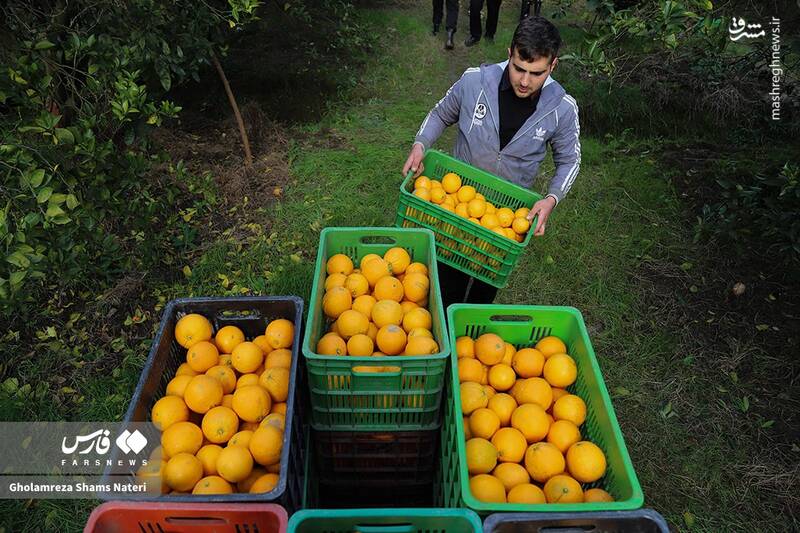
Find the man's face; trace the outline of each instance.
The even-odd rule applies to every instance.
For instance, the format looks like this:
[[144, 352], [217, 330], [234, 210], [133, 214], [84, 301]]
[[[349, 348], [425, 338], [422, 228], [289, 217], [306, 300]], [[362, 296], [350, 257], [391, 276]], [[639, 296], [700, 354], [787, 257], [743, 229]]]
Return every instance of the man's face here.
[[510, 82], [516, 95], [521, 98], [528, 97], [540, 90], [548, 76], [557, 65], [558, 59], [553, 59], [546, 57], [539, 57], [532, 61], [526, 61], [521, 59], [516, 49], [512, 54], [509, 48], [509, 64], [508, 69]]

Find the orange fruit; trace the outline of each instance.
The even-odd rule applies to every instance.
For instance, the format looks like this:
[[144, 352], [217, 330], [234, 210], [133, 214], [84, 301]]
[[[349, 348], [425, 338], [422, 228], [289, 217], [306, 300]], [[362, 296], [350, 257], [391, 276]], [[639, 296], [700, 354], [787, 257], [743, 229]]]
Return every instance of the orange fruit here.
[[324, 285], [325, 291], [327, 291], [334, 287], [344, 287], [346, 280], [347, 276], [343, 274], [339, 273], [335, 273], [326, 277]]
[[251, 473], [243, 480], [237, 483], [237, 490], [241, 493], [248, 493], [250, 489], [254, 482], [264, 475], [268, 473], [266, 469], [260, 466], [255, 466], [251, 471]]
[[264, 334], [273, 349], [277, 349], [288, 348], [292, 346], [294, 339], [294, 325], [292, 321], [282, 318], [280, 319], [272, 320], [267, 326]]
[[232, 353], [232, 351], [239, 343], [244, 342], [245, 338], [244, 333], [236, 326], [229, 325], [221, 328], [217, 333], [214, 339], [215, 344], [219, 349], [221, 353]]
[[551, 385], [556, 387], [565, 388], [575, 382], [577, 375], [577, 366], [573, 359], [568, 354], [555, 354], [546, 360], [543, 371], [544, 377]]
[[480, 218], [480, 222], [482, 226], [486, 228], [491, 229], [501, 228], [499, 221], [496, 215], [487, 212]]
[[530, 222], [525, 218], [515, 218], [512, 223], [512, 228], [514, 232], [520, 235], [525, 234], [529, 230], [530, 226]]
[[369, 318], [357, 311], [350, 309], [343, 312], [339, 317], [337, 322], [339, 334], [343, 339], [347, 340], [351, 337], [358, 334], [365, 335], [369, 328]]
[[546, 359], [555, 354], [560, 353], [567, 353], [567, 347], [558, 337], [552, 336], [542, 338], [538, 341], [535, 347], [538, 350], [544, 355]]
[[458, 203], [455, 207], [455, 213], [460, 216], [464, 218], [469, 218], [468, 204], [464, 203]]
[[408, 332], [408, 336], [409, 340], [413, 337], [425, 337], [433, 340], [433, 335], [429, 329], [421, 328], [413, 328]]
[[235, 373], [230, 367], [223, 365], [217, 365], [210, 368], [205, 374], [219, 381], [223, 389], [223, 394], [230, 394], [236, 387], [237, 381]]
[[524, 484], [530, 483], [530, 478], [525, 468], [517, 463], [508, 462], [498, 464], [491, 474], [500, 480], [503, 484], [506, 491], [509, 491], [516, 486]]
[[283, 439], [283, 432], [271, 425], [259, 426], [254, 432], [249, 443], [249, 449], [256, 462], [262, 465], [267, 466], [280, 462]]
[[479, 408], [472, 412], [469, 419], [470, 432], [473, 437], [479, 437], [485, 439], [491, 439], [493, 435], [497, 432], [500, 427], [500, 420], [496, 413], [487, 408]]
[[364, 269], [364, 265], [370, 261], [374, 259], [381, 259], [381, 256], [373, 253], [372, 254], [368, 254], [362, 257], [360, 261], [359, 267], [362, 272]]
[[413, 195], [414, 195], [426, 201], [431, 201], [431, 190], [428, 188], [418, 188], [413, 191]]
[[497, 217], [501, 227], [509, 228], [513, 222], [514, 218], [516, 218], [513, 211], [506, 207], [498, 209], [495, 213]]
[[222, 365], [227, 366], [231, 368], [233, 368], [232, 364], [231, 355], [229, 354], [221, 354], [219, 358], [218, 365]]
[[512, 366], [517, 375], [522, 378], [528, 378], [541, 376], [545, 360], [544, 355], [538, 350], [530, 348], [523, 348], [516, 352], [512, 360]]
[[240, 425], [240, 430], [243, 431], [254, 431], [259, 427], [259, 423], [257, 422], [242, 421]]
[[472, 218], [476, 219], [477, 223], [480, 224], [480, 219], [485, 215], [486, 211], [486, 201], [476, 198], [471, 200], [467, 204], [467, 212], [471, 220]]
[[279, 413], [284, 415], [285, 417], [286, 411], [286, 407], [287, 407], [285, 402], [280, 402], [278, 403], [273, 403], [273, 408], [272, 406], [271, 414], [275, 413]]
[[421, 302], [427, 298], [429, 290], [430, 284], [429, 278], [425, 275], [420, 273], [415, 273], [411, 274], [406, 274], [402, 284], [404, 292], [405, 298], [416, 303], [422, 307]]
[[268, 392], [258, 385], [250, 385], [241, 388], [235, 391], [233, 397], [233, 409], [238, 416], [243, 420], [247, 422], [259, 422], [270, 413], [272, 401]]
[[198, 481], [192, 490], [192, 494], [229, 494], [233, 493], [233, 487], [224, 479], [218, 476], [207, 476]]
[[430, 312], [426, 309], [418, 307], [405, 314], [402, 323], [403, 328], [406, 332], [410, 332], [412, 329], [419, 328], [423, 328], [427, 330], [430, 330], [432, 326], [432, 318]]
[[500, 393], [489, 398], [487, 407], [495, 412], [500, 419], [501, 427], [505, 427], [509, 425], [513, 411], [518, 407], [516, 400], [511, 395], [504, 393]]
[[[252, 438], [253, 430], [243, 430], [234, 434], [230, 439], [227, 444], [227, 446], [242, 446], [246, 448], [249, 447], [249, 443], [251, 438]], [[263, 423], [266, 418], [261, 422]]]
[[373, 307], [371, 316], [372, 320], [376, 325], [379, 328], [390, 325], [401, 325], [403, 318], [403, 313], [401, 304], [391, 299], [379, 300]]
[[513, 369], [509, 366], [501, 363], [494, 365], [489, 369], [488, 380], [490, 386], [496, 390], [502, 392], [511, 389], [516, 380], [516, 375]]
[[259, 478], [250, 486], [249, 493], [266, 493], [272, 491], [277, 485], [279, 481], [279, 476], [274, 473], [266, 473]]
[[248, 449], [242, 446], [231, 446], [223, 449], [218, 458], [216, 466], [220, 477], [230, 482], [235, 483], [246, 479], [252, 470], [254, 463], [253, 458]]
[[362, 268], [362, 274], [365, 276], [369, 283], [370, 287], [375, 287], [378, 281], [387, 276], [391, 276], [392, 272], [389, 264], [381, 257], [377, 257], [366, 263]]
[[505, 343], [497, 334], [488, 333], [480, 336], [475, 342], [475, 353], [477, 358], [483, 363], [489, 366], [495, 365], [501, 362], [505, 353]]
[[416, 273], [420, 273], [427, 276], [428, 274], [428, 269], [426, 265], [420, 262], [414, 262], [409, 265], [405, 272], [407, 274]]
[[484, 502], [497, 503], [506, 503], [506, 491], [501, 481], [497, 478], [491, 475], [485, 474], [481, 474], [470, 478], [469, 484], [472, 495], [477, 499]]
[[414, 188], [424, 188], [431, 189], [432, 186], [431, 181], [429, 178], [423, 175], [419, 175], [414, 182]]
[[200, 460], [203, 467], [203, 475], [208, 476], [214, 475], [217, 473], [216, 466], [216, 462], [219, 454], [223, 448], [215, 444], [208, 444], [201, 447], [200, 450], [196, 453], [196, 457]]
[[184, 394], [184, 400], [189, 408], [196, 413], [204, 414], [212, 408], [221, 404], [224, 392], [222, 386], [219, 381], [212, 377], [203, 374], [193, 377], [191, 381], [187, 384]]
[[196, 425], [187, 421], [183, 421], [173, 424], [164, 431], [161, 436], [161, 446], [164, 454], [168, 457], [174, 457], [180, 453], [184, 453], [195, 454], [201, 448], [203, 441], [203, 431]]
[[521, 207], [514, 212], [514, 217], [517, 218], [526, 218], [530, 211], [530, 209], [525, 207]]
[[570, 446], [566, 454], [566, 463], [569, 473], [578, 481], [582, 483], [591, 483], [603, 477], [607, 464], [605, 456], [602, 450], [594, 443], [587, 441], [580, 441]]
[[446, 192], [441, 188], [431, 189], [431, 202], [438, 204], [443, 204], [446, 202], [451, 203], [452, 201], [448, 196]]
[[606, 491], [602, 489], [598, 488], [592, 488], [584, 492], [584, 502], [587, 503], [612, 502], [614, 501], [613, 497]]
[[[409, 265], [411, 264], [411, 258], [408, 252], [404, 248], [398, 247], [393, 247], [384, 254], [383, 258], [388, 264], [393, 275], [398, 275], [404, 273]], [[442, 202], [444, 199], [442, 196]]]
[[552, 387], [553, 401], [554, 404], [560, 397], [570, 394], [568, 391], [562, 388], [554, 387]]
[[552, 477], [545, 483], [543, 490], [548, 503], [582, 503], [584, 499], [583, 491], [579, 482], [567, 475], [560, 474]]
[[569, 447], [581, 439], [581, 434], [579, 429], [573, 422], [566, 420], [557, 420], [551, 424], [547, 437], [547, 441], [557, 447], [562, 454], [566, 453]]
[[404, 299], [404, 288], [402, 283], [396, 278], [392, 276], [384, 276], [376, 282], [373, 294], [377, 300], [393, 300], [398, 303]]
[[484, 438], [474, 437], [467, 441], [465, 446], [468, 469], [470, 474], [483, 474], [491, 472], [496, 466], [498, 455], [497, 450], [492, 443]]
[[517, 463], [521, 462], [525, 454], [528, 444], [526, 439], [522, 432], [517, 429], [509, 427], [502, 427], [493, 436], [491, 440], [498, 452], [498, 460], [502, 462]]
[[558, 399], [553, 406], [553, 417], [557, 420], [569, 420], [578, 427], [585, 421], [587, 409], [584, 401], [578, 395], [568, 394]]
[[490, 385], [484, 384], [483, 385], [488, 398], [491, 399], [492, 397], [496, 395], [496, 390], [492, 387]]
[[458, 191], [461, 186], [462, 182], [461, 178], [455, 173], [449, 172], [443, 176], [441, 181], [442, 187], [447, 193], [454, 193]]
[[261, 349], [264, 354], [270, 353], [273, 349], [267, 340], [266, 335], [259, 335], [252, 340], [253, 343]]
[[460, 188], [456, 193], [457, 199], [459, 203], [467, 203], [475, 198], [476, 192], [475, 188], [469, 185], [465, 185]]
[[323, 310], [325, 315], [333, 319], [337, 318], [345, 311], [351, 308], [352, 304], [352, 294], [344, 287], [333, 287], [324, 294], [323, 301]]
[[182, 376], [188, 376], [192, 377], [200, 373], [194, 371], [187, 363], [182, 363], [178, 368], [175, 373], [175, 377]]
[[209, 341], [212, 337], [213, 328], [210, 322], [204, 316], [197, 314], [187, 314], [178, 321], [175, 327], [175, 339], [181, 346], [188, 349], [198, 342]]
[[350, 291], [353, 298], [357, 298], [364, 295], [368, 294], [370, 288], [368, 280], [363, 274], [357, 273], [353, 273], [346, 277], [344, 287]]
[[238, 431], [239, 421], [237, 414], [232, 409], [221, 406], [213, 408], [206, 413], [202, 419], [201, 428], [206, 439], [210, 442], [216, 444], [226, 443]]
[[432, 338], [423, 336], [417, 336], [413, 337], [409, 336], [407, 339], [407, 343], [403, 355], [412, 356], [422, 356], [431, 355], [439, 353], [439, 346]]
[[549, 430], [549, 421], [545, 412], [538, 404], [524, 404], [517, 407], [512, 414], [511, 421], [511, 426], [519, 430], [525, 437], [529, 444], [539, 442], [545, 438]]
[[563, 454], [552, 444], [545, 442], [539, 442], [530, 445], [525, 454], [525, 466], [531, 478], [539, 483], [543, 483], [553, 476], [564, 472], [565, 468], [565, 462]]
[[183, 399], [177, 396], [165, 396], [157, 401], [154, 405], [151, 412], [151, 419], [153, 423], [160, 431], [164, 431], [175, 423], [187, 421], [190, 415], [189, 410]]
[[505, 353], [503, 358], [501, 362], [506, 365], [512, 366], [513, 357], [516, 353], [515, 347], [506, 341], [505, 346]]
[[328, 275], [339, 273], [346, 276], [352, 273], [354, 266], [352, 260], [346, 254], [336, 254], [331, 256], [326, 263], [326, 271]]
[[193, 376], [185, 375], [177, 375], [167, 385], [165, 394], [169, 396], [176, 396], [182, 398], [186, 387]]
[[291, 368], [292, 360], [292, 352], [288, 349], [277, 349], [269, 352], [265, 360], [264, 365], [265, 369], [275, 367]]
[[460, 390], [462, 413], [464, 415], [469, 415], [477, 409], [487, 407], [489, 399], [486, 391], [480, 383], [470, 382], [460, 383]]
[[370, 322], [369, 327], [367, 334], [367, 336], [373, 341], [373, 345], [375, 343], [377, 336], [378, 328], [375, 324], [374, 322]]
[[232, 367], [241, 373], [252, 373], [262, 364], [264, 357], [263, 351], [255, 344], [251, 342], [243, 342], [235, 347], [231, 355]]
[[272, 413], [260, 422], [259, 426], [267, 425], [271, 425], [283, 431], [285, 430], [285, 415], [278, 413]]
[[227, 407], [232, 408], [232, 404], [233, 394], [224, 394], [223, 397], [221, 405], [225, 407]]
[[377, 333], [376, 342], [378, 347], [381, 352], [387, 355], [396, 355], [402, 352], [406, 346], [407, 338], [406, 334], [403, 329], [395, 325], [388, 325], [380, 328]]
[[552, 402], [552, 389], [547, 381], [538, 377], [533, 377], [522, 380], [518, 380], [512, 394], [520, 405], [528, 403], [535, 403], [541, 406], [545, 411], [549, 408]]
[[474, 341], [471, 337], [465, 336], [461, 336], [456, 341], [456, 349], [457, 355], [459, 359], [464, 358], [475, 358]]
[[458, 374], [460, 383], [467, 382], [480, 382], [484, 366], [481, 362], [476, 359], [468, 358], [463, 358], [458, 360]]
[[368, 317], [371, 317], [373, 308], [377, 301], [376, 298], [371, 295], [367, 294], [363, 294], [355, 299], [352, 304], [352, 309], [359, 312]]
[[186, 453], [180, 453], [170, 458], [164, 469], [164, 480], [169, 487], [175, 490], [182, 491], [190, 491], [202, 477], [203, 473], [203, 466], [200, 460], [192, 454]]
[[193, 370], [198, 373], [204, 373], [210, 368], [218, 364], [219, 352], [216, 346], [210, 342], [206, 341], [201, 341], [194, 344], [187, 352], [186, 361]]
[[368, 335], [362, 334], [357, 334], [350, 338], [347, 343], [347, 353], [351, 356], [371, 356], [374, 350], [374, 342]]
[[[416, 303], [408, 300], [404, 300], [400, 302], [401, 308], [403, 312], [404, 315], [413, 309], [414, 309], [420, 306]], [[400, 280], [401, 282], [402, 284], [402, 280]]]
[[507, 495], [508, 503], [525, 504], [543, 504], [547, 503], [545, 495], [541, 488], [530, 483], [518, 484], [509, 491]]
[[345, 341], [338, 335], [334, 333], [329, 333], [325, 335], [317, 342], [316, 353], [323, 355], [347, 355], [347, 349]]
[[290, 372], [287, 368], [276, 367], [265, 370], [260, 377], [260, 386], [267, 390], [273, 402], [285, 402], [288, 397], [288, 391], [290, 376]]

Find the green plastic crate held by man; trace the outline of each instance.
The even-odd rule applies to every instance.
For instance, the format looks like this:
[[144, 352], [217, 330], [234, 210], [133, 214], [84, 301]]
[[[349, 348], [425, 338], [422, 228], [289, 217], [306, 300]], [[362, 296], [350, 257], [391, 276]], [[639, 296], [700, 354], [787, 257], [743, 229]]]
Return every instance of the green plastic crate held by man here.
[[[549, 215], [559, 202], [567, 195], [579, 172], [581, 157], [579, 117], [577, 103], [551, 75], [557, 64], [561, 39], [557, 27], [542, 17], [529, 17], [522, 21], [515, 31], [506, 61], [467, 69], [424, 119], [403, 169], [403, 176], [412, 171], [416, 177], [422, 174], [424, 153], [439, 137], [446, 127], [457, 124], [458, 133], [453, 152], [454, 157], [526, 188], [531, 188], [549, 143], [556, 168], [546, 196], [531, 206], [528, 221], [538, 218], [533, 230], [535, 236], [543, 236]], [[452, 303], [492, 303], [497, 292], [496, 288], [439, 262], [441, 289], [445, 307]]]

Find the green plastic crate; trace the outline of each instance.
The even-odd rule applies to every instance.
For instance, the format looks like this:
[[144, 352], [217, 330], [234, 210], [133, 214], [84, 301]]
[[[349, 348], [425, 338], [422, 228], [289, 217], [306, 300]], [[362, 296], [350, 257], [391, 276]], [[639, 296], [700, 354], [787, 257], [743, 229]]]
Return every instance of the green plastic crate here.
[[391, 509], [353, 509], [331, 510], [305, 510], [295, 513], [289, 521], [288, 533], [349, 533], [353, 532], [370, 533], [482, 533], [481, 521], [474, 512], [463, 509], [411, 509], [393, 508]]
[[[321, 430], [378, 431], [435, 429], [441, 424], [441, 404], [448, 357], [450, 352], [439, 285], [433, 233], [426, 229], [364, 228], [326, 228], [321, 233], [312, 292], [302, 349], [307, 365], [311, 406], [311, 421], [314, 428]], [[406, 249], [414, 262], [420, 262], [428, 266], [430, 282], [428, 309], [432, 316], [432, 333], [441, 350], [437, 354], [422, 356], [365, 357], [320, 355], [313, 352], [318, 340], [327, 328], [322, 306], [327, 258], [338, 253], [344, 253], [356, 262], [369, 253], [383, 254], [395, 245]], [[391, 367], [391, 371], [375, 373], [364, 368], [364, 367]]]
[[[466, 335], [475, 338], [485, 333], [495, 333], [518, 348], [531, 347], [544, 336], [555, 335], [564, 341], [578, 368], [577, 381], [567, 389], [580, 396], [587, 404], [587, 419], [581, 427], [582, 438], [595, 442], [604, 452], [607, 460], [606, 474], [602, 479], [588, 486], [605, 488], [616, 501], [605, 503], [557, 504], [507, 504], [482, 502], [471, 496], [465, 454], [465, 436], [463, 427], [459, 383], [457, 371], [451, 370], [446, 390], [445, 411], [442, 434], [442, 458], [439, 475], [441, 504], [448, 507], [467, 507], [481, 514], [503, 512], [560, 511], [558, 512], [631, 510], [640, 508], [644, 502], [643, 494], [629, 456], [581, 314], [576, 308], [567, 307], [456, 304], [448, 308], [449, 337], [453, 346], [458, 337]], [[451, 369], [457, 369], [457, 355], [454, 351], [451, 360]]]
[[[438, 205], [413, 196], [414, 180], [410, 174], [401, 185], [395, 226], [400, 227], [417, 227], [431, 229], [435, 234], [438, 257], [440, 261], [498, 288], [505, 287], [512, 270], [531, 238], [533, 231], [529, 230], [522, 244], [511, 240], [442, 208]], [[425, 175], [439, 181], [447, 172], [454, 172], [461, 177], [463, 185], [471, 185], [497, 207], [506, 207], [516, 210], [522, 207], [529, 208], [542, 197], [538, 194], [435, 150], [427, 150], [423, 162]]]

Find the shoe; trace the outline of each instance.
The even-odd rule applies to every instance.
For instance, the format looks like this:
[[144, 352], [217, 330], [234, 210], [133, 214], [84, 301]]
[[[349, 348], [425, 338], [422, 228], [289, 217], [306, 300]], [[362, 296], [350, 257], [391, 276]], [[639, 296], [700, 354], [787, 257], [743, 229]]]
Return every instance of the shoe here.
[[432, 33], [433, 37], [434, 36], [438, 35], [440, 29], [440, 25], [438, 24], [433, 24]]
[[445, 45], [445, 49], [450, 50], [454, 49], [454, 40], [455, 30], [447, 30], [447, 39]]
[[470, 47], [475, 45], [476, 44], [480, 41], [480, 37], [470, 36], [465, 40], [464, 44], [466, 47]]

